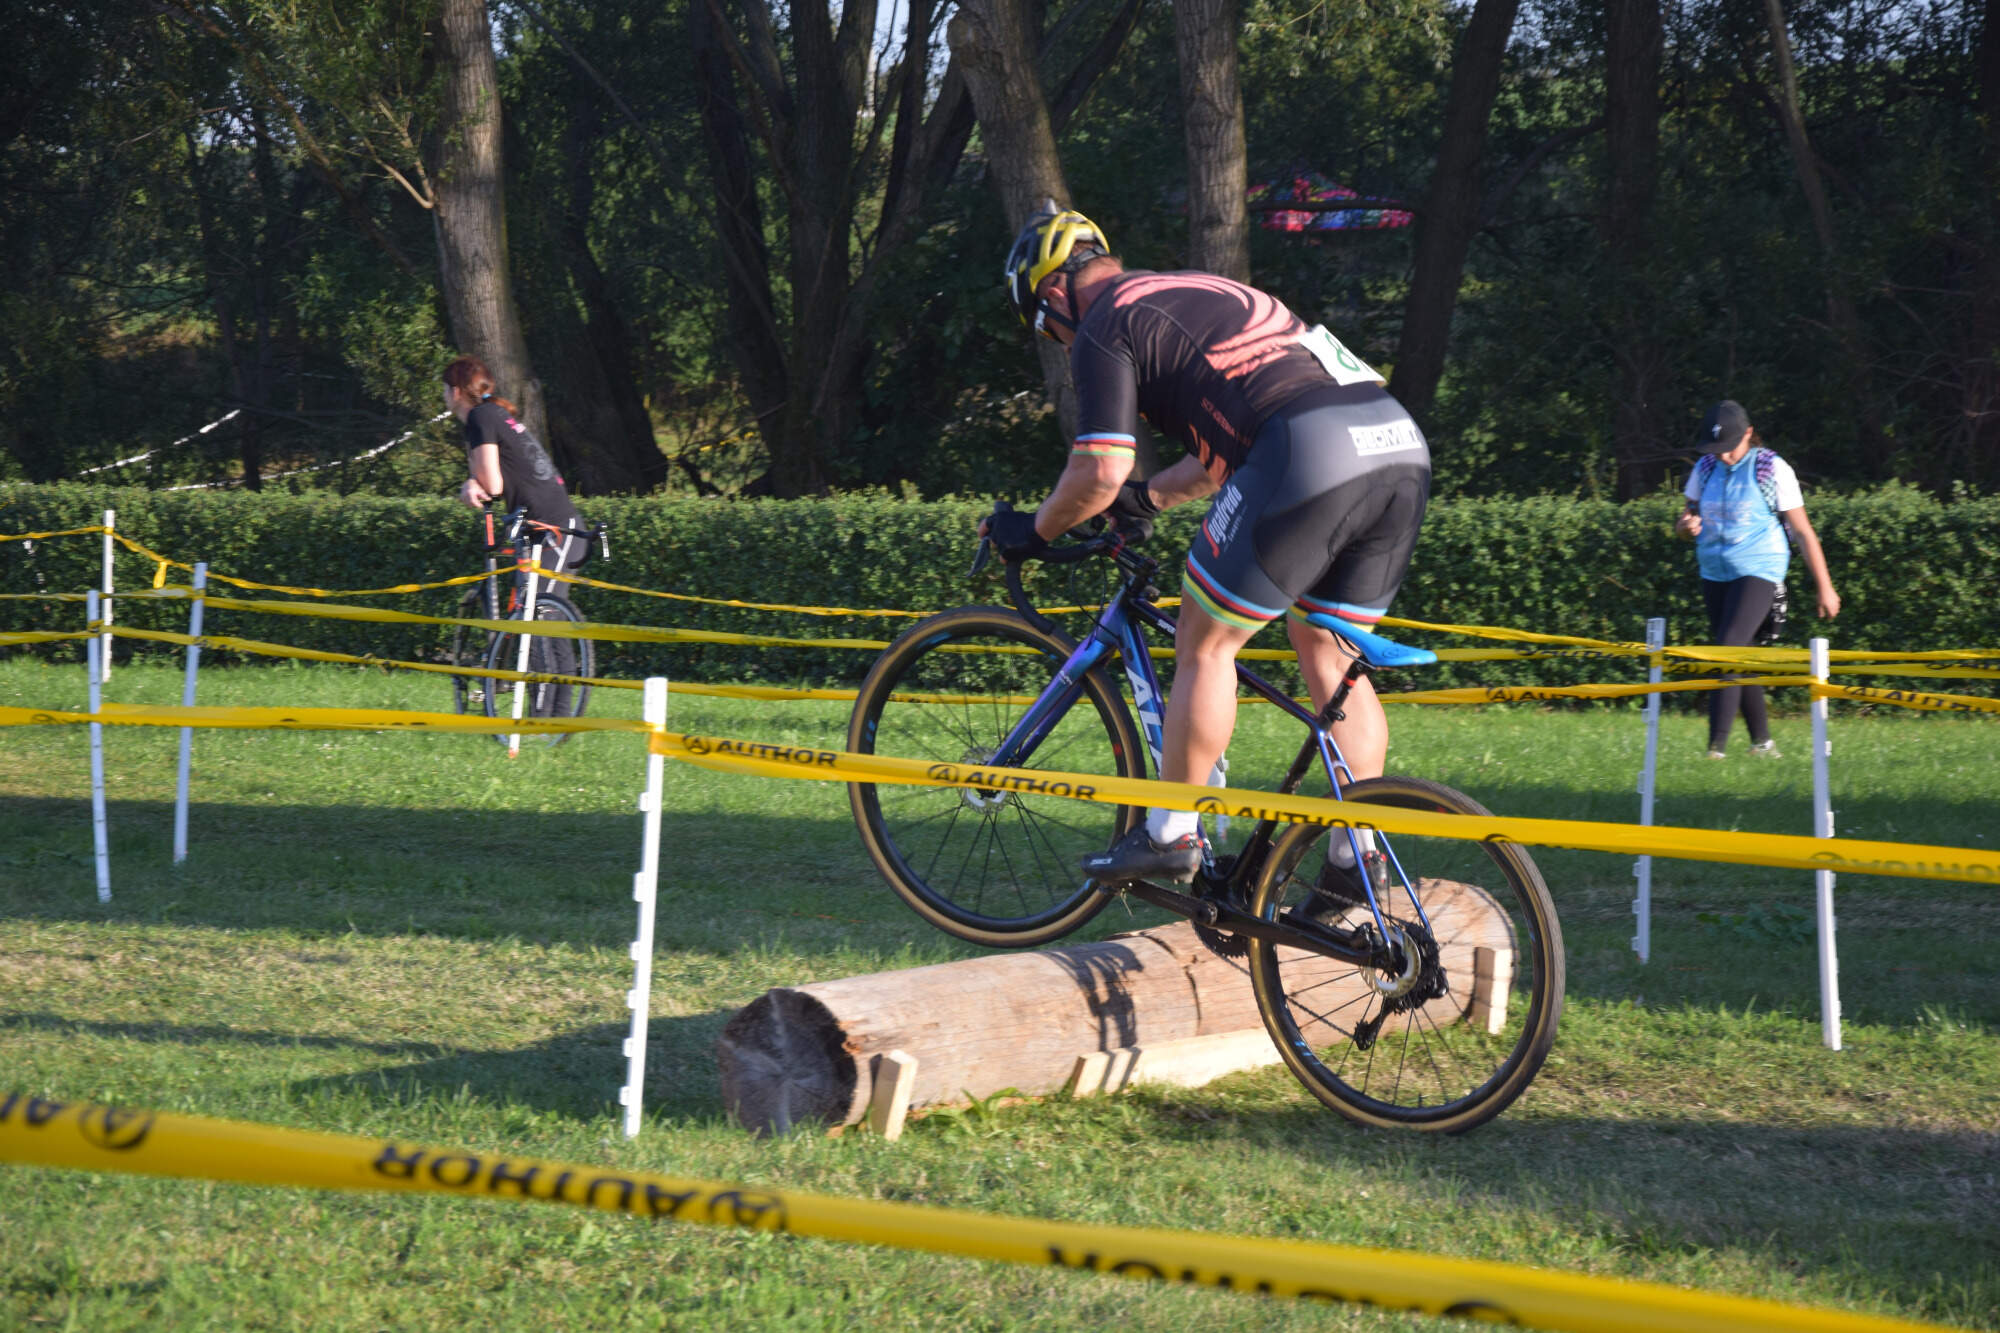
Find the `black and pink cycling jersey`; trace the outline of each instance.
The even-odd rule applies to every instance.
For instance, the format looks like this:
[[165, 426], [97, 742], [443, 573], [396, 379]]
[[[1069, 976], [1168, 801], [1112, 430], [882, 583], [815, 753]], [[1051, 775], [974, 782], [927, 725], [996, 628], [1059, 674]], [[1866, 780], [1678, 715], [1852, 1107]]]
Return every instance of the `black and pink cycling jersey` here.
[[1138, 417], [1194, 452], [1219, 484], [1242, 465], [1263, 421], [1302, 393], [1330, 382], [1330, 375], [1303, 342], [1308, 327], [1277, 298], [1229, 279], [1197, 271], [1171, 272], [1126, 272], [1094, 303], [1076, 333], [1069, 360], [1080, 406], [1075, 452], [1129, 455], [1134, 448]]

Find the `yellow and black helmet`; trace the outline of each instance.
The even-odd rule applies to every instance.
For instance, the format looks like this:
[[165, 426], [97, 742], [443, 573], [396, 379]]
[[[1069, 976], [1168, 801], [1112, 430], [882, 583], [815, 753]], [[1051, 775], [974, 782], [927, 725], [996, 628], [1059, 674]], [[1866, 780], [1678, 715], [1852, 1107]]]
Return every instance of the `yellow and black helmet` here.
[[1073, 272], [1091, 259], [1110, 252], [1103, 232], [1079, 211], [1059, 209], [1052, 198], [1027, 220], [1009, 252], [1004, 275], [1009, 301], [1022, 324], [1053, 336], [1042, 321], [1044, 314], [1035, 293], [1039, 284], [1053, 272]]

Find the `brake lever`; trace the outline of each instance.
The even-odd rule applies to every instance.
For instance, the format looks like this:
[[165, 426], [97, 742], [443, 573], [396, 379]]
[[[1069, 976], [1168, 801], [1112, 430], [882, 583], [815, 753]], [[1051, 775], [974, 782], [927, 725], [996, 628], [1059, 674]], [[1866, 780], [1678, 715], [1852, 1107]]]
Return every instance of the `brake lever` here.
[[[989, 562], [993, 549], [992, 538], [982, 530], [974, 560], [967, 577], [975, 577], [981, 573]], [[1012, 505], [1004, 500], [996, 500], [994, 507], [987, 518], [1006, 512], [1012, 512]]]

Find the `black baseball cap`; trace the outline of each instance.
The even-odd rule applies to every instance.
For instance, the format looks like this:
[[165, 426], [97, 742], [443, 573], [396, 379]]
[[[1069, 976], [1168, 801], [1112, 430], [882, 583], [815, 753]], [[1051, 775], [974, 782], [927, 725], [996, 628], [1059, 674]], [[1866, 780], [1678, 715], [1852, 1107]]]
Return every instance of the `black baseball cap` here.
[[1744, 408], [1733, 400], [1722, 400], [1710, 408], [1695, 442], [1698, 447], [1733, 446], [1752, 425]]

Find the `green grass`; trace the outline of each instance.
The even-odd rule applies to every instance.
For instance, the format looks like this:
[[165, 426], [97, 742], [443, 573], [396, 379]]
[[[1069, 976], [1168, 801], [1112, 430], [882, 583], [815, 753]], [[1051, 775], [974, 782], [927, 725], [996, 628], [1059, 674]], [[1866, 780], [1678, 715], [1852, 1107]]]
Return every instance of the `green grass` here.
[[[1094, 1102], [1054, 1098], [919, 1119], [894, 1146], [864, 1134], [755, 1140], [724, 1121], [711, 1046], [727, 1015], [770, 987], [972, 955], [904, 910], [864, 860], [839, 785], [769, 782], [670, 766], [645, 1132], [630, 1144], [616, 1132], [643, 762], [634, 737], [590, 736], [510, 762], [485, 738], [284, 732], [197, 732], [190, 862], [169, 865], [176, 733], [107, 729], [114, 902], [95, 902], [84, 730], [0, 729], [0, 1089], [1047, 1218], [1394, 1246], [2000, 1329], [2000, 963], [2000, 903], [1986, 887], [1853, 876], [1838, 883], [1846, 1050], [1820, 1047], [1810, 874], [1710, 863], [1656, 861], [1652, 963], [1632, 958], [1631, 858], [1538, 851], [1562, 915], [1570, 958], [1570, 1002], [1550, 1066], [1515, 1108], [1471, 1136], [1441, 1141], [1355, 1130], [1311, 1102], [1280, 1068]], [[1407, 1319], [810, 1241], [654, 1225], [557, 1209], [279, 1190], [0, 1167], [0, 1327], [678, 1328], [721, 1319], [756, 1328], [1403, 1328]], [[1391, 768], [1460, 786], [1500, 813], [1631, 822], [1644, 731], [1636, 709], [1412, 708], [1394, 711]], [[1843, 834], [1979, 847], [1995, 837], [1990, 721], [1836, 710], [1835, 803]], [[1658, 821], [1714, 828], [1809, 831], [1806, 720], [1779, 718], [1780, 761], [1706, 762], [1699, 719], [1666, 720]], [[202, 702], [440, 708], [444, 681], [370, 671], [275, 667], [209, 673]], [[844, 708], [680, 699], [670, 726], [775, 741], [838, 744]], [[0, 661], [0, 704], [81, 707], [81, 667]], [[1291, 747], [1269, 710], [1246, 709], [1231, 780], [1268, 787]], [[120, 665], [109, 698], [176, 703], [177, 670]], [[636, 714], [636, 695], [603, 694], [592, 712]], [[1134, 923], [1115, 905], [1092, 925], [1102, 934]]]

